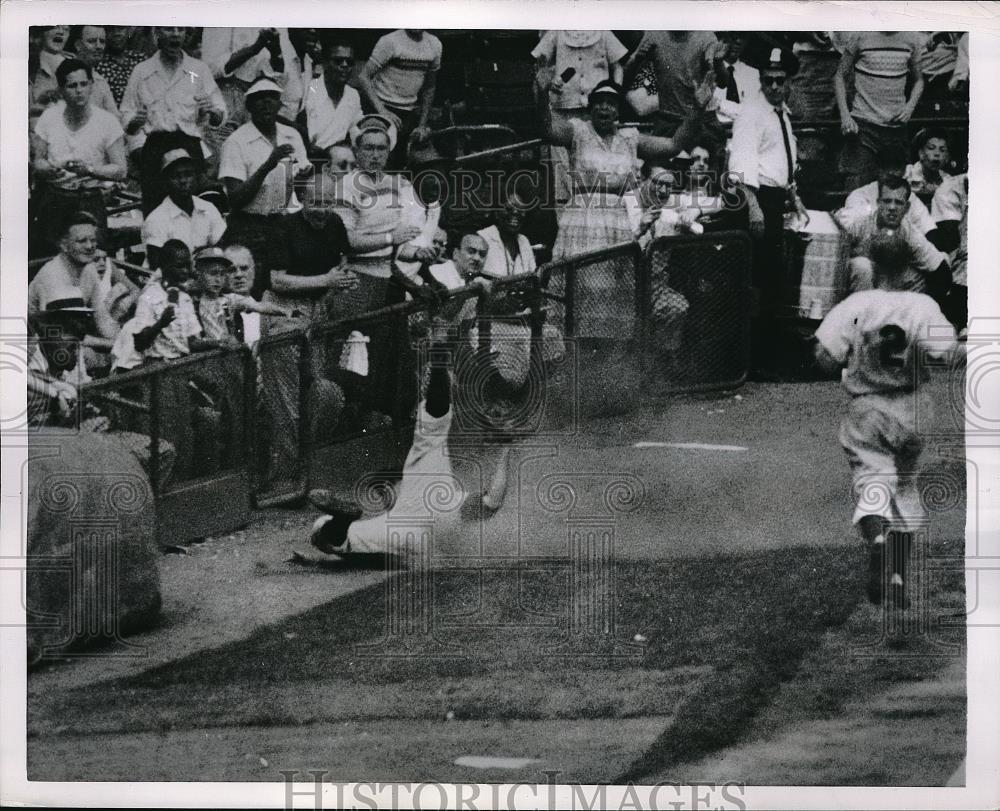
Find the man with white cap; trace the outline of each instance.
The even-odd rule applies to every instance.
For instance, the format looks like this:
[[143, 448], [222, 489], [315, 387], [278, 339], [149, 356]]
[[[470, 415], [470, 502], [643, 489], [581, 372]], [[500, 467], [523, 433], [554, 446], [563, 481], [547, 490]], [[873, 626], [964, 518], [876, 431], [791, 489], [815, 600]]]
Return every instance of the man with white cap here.
[[753, 285], [759, 290], [760, 310], [754, 344], [755, 366], [760, 366], [765, 335], [770, 330], [779, 297], [778, 284], [784, 268], [784, 216], [791, 211], [805, 212], [795, 186], [796, 143], [786, 102], [790, 88], [788, 81], [798, 70], [798, 59], [789, 50], [774, 48], [760, 70], [761, 96], [757, 102], [748, 104], [734, 123], [730, 149], [729, 171], [746, 193], [751, 234], [754, 239]]
[[161, 170], [168, 196], [145, 219], [142, 229], [142, 241], [147, 247], [160, 248], [168, 239], [180, 239], [193, 252], [202, 247], [217, 244], [226, 230], [226, 223], [219, 211], [213, 204], [193, 194], [198, 177], [198, 162], [184, 149], [173, 149], [164, 155], [161, 162]]
[[230, 239], [241, 243], [251, 250], [262, 277], [255, 286], [258, 291], [266, 287], [266, 279], [275, 262], [274, 249], [280, 244], [284, 214], [296, 211], [300, 206], [294, 194], [293, 182], [312, 171], [302, 139], [297, 130], [277, 121], [281, 105], [282, 88], [271, 79], [261, 78], [248, 88], [245, 95], [245, 104], [251, 120], [238, 128], [223, 144], [218, 177], [225, 183], [231, 211], [228, 226]]

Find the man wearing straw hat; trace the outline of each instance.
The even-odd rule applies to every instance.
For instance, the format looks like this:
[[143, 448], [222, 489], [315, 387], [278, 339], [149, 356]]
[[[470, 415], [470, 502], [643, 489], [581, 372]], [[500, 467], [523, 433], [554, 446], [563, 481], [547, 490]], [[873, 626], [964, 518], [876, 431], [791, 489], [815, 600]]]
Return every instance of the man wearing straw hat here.
[[228, 240], [245, 245], [252, 251], [260, 276], [253, 287], [258, 294], [267, 288], [268, 273], [275, 267], [275, 248], [280, 245], [285, 214], [296, 212], [301, 207], [294, 193], [294, 181], [309, 174], [312, 170], [301, 136], [294, 128], [278, 122], [281, 100], [282, 88], [270, 79], [260, 78], [245, 92], [245, 101], [251, 120], [238, 128], [223, 144], [220, 162], [219, 176], [225, 184], [231, 211], [228, 223]]

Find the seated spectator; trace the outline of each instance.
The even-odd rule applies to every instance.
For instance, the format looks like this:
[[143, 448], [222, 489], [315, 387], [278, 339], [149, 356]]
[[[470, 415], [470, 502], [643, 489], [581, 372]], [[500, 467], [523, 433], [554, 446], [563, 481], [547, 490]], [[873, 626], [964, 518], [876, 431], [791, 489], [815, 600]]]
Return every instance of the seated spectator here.
[[358, 77], [358, 83], [362, 94], [375, 111], [392, 122], [397, 130], [398, 137], [390, 159], [390, 166], [397, 169], [405, 164], [406, 152], [412, 134], [418, 143], [426, 140], [430, 132], [428, 121], [436, 87], [437, 75], [441, 65], [442, 45], [438, 38], [421, 29], [399, 29], [380, 38]]
[[207, 158], [213, 154], [204, 142], [208, 127], [219, 127], [228, 115], [225, 102], [208, 66], [183, 51], [186, 29], [182, 27], [156, 27], [155, 31], [159, 48], [153, 56], [136, 65], [126, 87], [121, 106], [121, 118], [126, 131], [130, 151], [137, 155], [143, 196], [143, 212], [148, 213], [160, 203], [165, 193], [156, 183], [163, 153], [177, 147], [185, 147], [192, 155], [200, 153]]
[[217, 244], [226, 232], [226, 222], [213, 204], [194, 195], [199, 172], [200, 157], [196, 160], [185, 149], [176, 149], [163, 154], [161, 169], [167, 196], [146, 218], [142, 227], [142, 240], [148, 248], [161, 248], [168, 240], [175, 239], [185, 243], [192, 252], [204, 247]]
[[502, 209], [494, 216], [494, 225], [479, 231], [479, 235], [486, 241], [489, 249], [482, 272], [484, 276], [496, 278], [535, 272], [536, 266], [534, 253], [527, 237], [519, 232], [530, 203], [515, 193], [507, 198]]
[[197, 316], [192, 298], [184, 288], [191, 282], [191, 252], [181, 240], [168, 240], [156, 256], [156, 265], [161, 275], [146, 286], [140, 295], [136, 309], [136, 346], [145, 345], [144, 356], [146, 361], [167, 361], [187, 356], [191, 353], [218, 348], [220, 343], [204, 339], [201, 325]]
[[[301, 208], [294, 192], [294, 182], [309, 175], [313, 171], [300, 135], [296, 130], [277, 121], [281, 103], [281, 87], [269, 79], [261, 79], [247, 89], [245, 101], [251, 120], [239, 127], [223, 144], [218, 177], [225, 183], [230, 206], [228, 225], [229, 240], [245, 245], [253, 253], [259, 272], [263, 277], [278, 266], [283, 239], [285, 215]], [[259, 279], [254, 292], [263, 292]]]
[[241, 345], [241, 340], [235, 333], [233, 323], [240, 313], [251, 312], [284, 318], [291, 318], [292, 312], [270, 302], [259, 302], [247, 295], [226, 291], [231, 262], [223, 249], [216, 246], [210, 246], [201, 249], [195, 253], [194, 260], [199, 286], [199, 296], [194, 300], [195, 310], [202, 327], [203, 335], [207, 340], [214, 341], [227, 348], [235, 348]]
[[[843, 208], [836, 217], [842, 225], [853, 217], [867, 218], [876, 211], [880, 185], [891, 177], [903, 178], [907, 169], [902, 153], [892, 152], [883, 155], [880, 160], [878, 179], [856, 189], [849, 194]], [[906, 211], [906, 219], [915, 230], [926, 236], [931, 236], [936, 226], [925, 205], [915, 194], [911, 194], [909, 205]]]
[[146, 59], [145, 54], [128, 48], [128, 41], [133, 28], [129, 26], [106, 26], [106, 43], [103, 55], [94, 67], [95, 71], [105, 78], [111, 90], [116, 105], [120, 107], [132, 71], [138, 64]]
[[36, 56], [29, 61], [29, 131], [34, 128], [34, 122], [47, 108], [58, 103], [62, 97], [55, 71], [66, 57], [64, 51], [69, 38], [70, 26], [40, 26], [41, 44]]
[[[256, 273], [256, 268], [252, 254], [244, 245], [230, 244], [223, 250], [230, 263], [228, 275], [228, 291], [236, 294], [252, 297], [252, 289]], [[245, 310], [238, 313], [232, 322], [231, 333], [253, 349], [261, 336], [261, 315], [257, 312]]]
[[362, 117], [361, 99], [357, 90], [347, 84], [352, 74], [354, 63], [353, 46], [345, 40], [332, 39], [323, 44], [323, 68], [321, 76], [310, 81], [304, 104], [309, 149], [314, 152], [326, 153], [332, 147], [348, 145], [350, 131]]
[[356, 168], [356, 163], [353, 150], [350, 146], [334, 145], [327, 150], [328, 159], [323, 163], [323, 172], [330, 178], [335, 180], [352, 171]]
[[83, 25], [73, 28], [67, 47], [79, 60], [90, 67], [93, 72], [93, 85], [91, 102], [94, 106], [107, 111], [117, 118], [119, 114], [118, 104], [105, 77], [97, 70], [97, 66], [103, 58], [105, 47], [105, 29], [100, 26]]
[[943, 131], [931, 128], [924, 128], [915, 136], [913, 144], [918, 156], [918, 161], [906, 167], [904, 177], [910, 182], [913, 192], [926, 207], [930, 207], [935, 192], [944, 179], [952, 176], [942, 168], [948, 166], [950, 161], [947, 139]]
[[97, 247], [97, 225], [95, 219], [86, 212], [79, 212], [65, 219], [59, 254], [43, 266], [28, 285], [27, 308], [29, 318], [46, 310], [51, 302], [72, 298], [81, 298], [93, 312], [94, 333], [85, 337], [83, 359], [76, 369], [82, 380], [90, 379], [88, 370], [101, 368], [108, 359], [94, 350], [106, 352], [117, 334], [119, 326], [108, 310], [107, 294], [115, 284], [132, 285], [124, 273], [116, 266], [109, 267], [102, 252]]
[[93, 331], [91, 320], [93, 312], [80, 297], [51, 300], [44, 309], [29, 316], [29, 324], [33, 337], [30, 343], [27, 373], [27, 414], [29, 426], [36, 427], [55, 424], [73, 425], [77, 414], [78, 384], [89, 378], [80, 375], [77, 367], [81, 357], [81, 345], [87, 333]]
[[71, 213], [82, 210], [92, 213], [102, 230], [106, 225], [107, 219], [103, 190], [114, 181], [123, 180], [126, 174], [126, 159], [123, 131], [117, 119], [107, 111], [96, 108], [90, 103], [92, 84], [90, 67], [75, 59], [66, 59], [56, 68], [57, 80], [66, 104], [50, 107], [38, 118], [32, 138], [35, 177], [40, 181], [38, 211], [43, 220], [40, 225], [51, 248], [57, 243], [60, 223]]
[[[845, 175], [847, 188], [854, 189], [871, 182], [878, 174], [878, 156], [886, 152], [905, 154], [908, 147], [906, 127], [923, 92], [924, 84], [919, 61], [925, 38], [916, 32], [870, 32], [855, 32], [845, 43], [840, 64], [834, 78], [834, 86], [840, 117], [842, 133], [847, 137], [840, 158], [841, 172]], [[855, 91], [852, 107], [848, 107], [846, 79], [849, 75], [853, 76]], [[908, 98], [905, 91], [910, 84]]]
[[879, 183], [879, 195], [876, 211], [867, 217], [851, 219], [844, 227], [844, 235], [848, 242], [850, 254], [850, 288], [852, 292], [872, 289], [874, 276], [871, 255], [872, 242], [888, 232], [905, 244], [910, 253], [910, 264], [900, 277], [900, 289], [925, 292], [937, 299], [944, 295], [950, 285], [951, 274], [946, 255], [937, 249], [906, 217], [911, 194], [908, 182], [899, 176], [889, 176]]
[[701, 213], [700, 209], [692, 205], [693, 200], [690, 194], [682, 192], [677, 173], [662, 167], [651, 167], [648, 179], [635, 198], [629, 201], [629, 215], [634, 237], [645, 247], [652, 239], [688, 233], [701, 233], [696, 220]]
[[968, 196], [968, 177], [966, 173], [945, 179], [936, 191], [932, 202], [931, 213], [937, 223], [937, 247], [949, 253], [949, 259], [952, 269], [952, 286], [945, 299], [942, 309], [949, 320], [963, 335], [967, 334], [968, 308], [967, 269], [968, 250], [967, 243]]

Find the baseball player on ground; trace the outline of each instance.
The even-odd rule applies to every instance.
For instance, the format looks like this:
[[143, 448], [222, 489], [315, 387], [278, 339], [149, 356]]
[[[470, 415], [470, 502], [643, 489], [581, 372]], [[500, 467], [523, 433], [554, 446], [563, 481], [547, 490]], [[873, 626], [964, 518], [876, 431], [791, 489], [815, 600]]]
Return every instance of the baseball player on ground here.
[[853, 520], [870, 549], [867, 596], [875, 605], [888, 601], [895, 608], [907, 608], [907, 563], [915, 525], [924, 515], [916, 485], [916, 465], [923, 444], [916, 425], [917, 407], [922, 417], [929, 412], [920, 387], [928, 378], [928, 371], [920, 362], [918, 351], [922, 349], [931, 358], [946, 358], [955, 348], [955, 332], [934, 300], [924, 294], [900, 290], [910, 258], [906, 244], [890, 231], [877, 237], [871, 252], [875, 273], [875, 289], [854, 293], [833, 308], [816, 331], [816, 358], [821, 367], [831, 372], [842, 368], [842, 383], [853, 398], [840, 430], [840, 440], [853, 471], [853, 491], [856, 504]]

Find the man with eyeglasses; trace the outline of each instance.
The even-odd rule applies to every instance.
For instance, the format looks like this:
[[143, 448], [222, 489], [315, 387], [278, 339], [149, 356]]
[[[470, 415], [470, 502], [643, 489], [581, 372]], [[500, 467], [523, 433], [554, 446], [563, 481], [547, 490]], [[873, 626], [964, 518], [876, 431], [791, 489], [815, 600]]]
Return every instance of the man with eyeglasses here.
[[730, 152], [729, 173], [746, 193], [751, 235], [754, 241], [753, 282], [759, 293], [759, 313], [753, 348], [757, 367], [767, 347], [779, 298], [779, 284], [784, 263], [784, 218], [786, 213], [796, 211], [804, 215], [805, 210], [797, 194], [795, 183], [796, 143], [786, 103], [790, 87], [788, 81], [798, 70], [798, 60], [789, 50], [774, 48], [760, 70], [761, 99], [746, 106], [734, 123]]
[[305, 105], [306, 123], [310, 150], [324, 153], [324, 158], [331, 147], [348, 143], [350, 129], [362, 118], [362, 104], [358, 91], [348, 85], [354, 64], [354, 52], [352, 44], [342, 39], [325, 41], [323, 48], [323, 74], [313, 80], [306, 95]]

